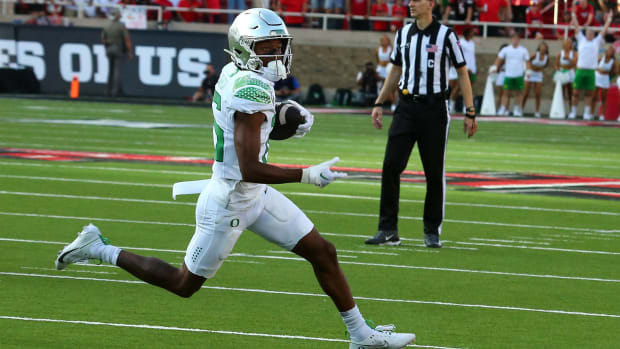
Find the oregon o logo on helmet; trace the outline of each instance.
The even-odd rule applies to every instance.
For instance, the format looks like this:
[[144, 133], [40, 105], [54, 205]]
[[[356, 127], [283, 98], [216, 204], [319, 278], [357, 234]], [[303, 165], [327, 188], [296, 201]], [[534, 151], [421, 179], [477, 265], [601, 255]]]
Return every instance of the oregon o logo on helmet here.
[[231, 227], [235, 227], [239, 226], [240, 222], [241, 221], [237, 218], [235, 218], [230, 221], [230, 225]]

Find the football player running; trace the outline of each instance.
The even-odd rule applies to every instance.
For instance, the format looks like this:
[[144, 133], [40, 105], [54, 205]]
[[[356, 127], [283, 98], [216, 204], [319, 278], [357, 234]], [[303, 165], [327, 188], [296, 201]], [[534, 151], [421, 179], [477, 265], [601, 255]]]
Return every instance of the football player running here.
[[[206, 279], [213, 277], [231, 251], [243, 230], [248, 229], [269, 241], [295, 253], [310, 262], [320, 286], [336, 305], [351, 337], [350, 348], [401, 348], [415, 340], [415, 335], [392, 332], [393, 326], [378, 326], [374, 329], [367, 325], [354, 301], [348, 284], [339, 266], [335, 246], [321, 236], [306, 215], [291, 201], [268, 184], [300, 182], [323, 187], [345, 174], [330, 171], [338, 158], [304, 169], [287, 169], [267, 164], [269, 134], [273, 127], [275, 108], [274, 82], [286, 77], [291, 65], [291, 37], [281, 17], [266, 9], [250, 9], [238, 15], [229, 29], [229, 51], [232, 61], [224, 67], [216, 86], [212, 105], [215, 121], [213, 128], [215, 155], [212, 177], [201, 191], [196, 207], [196, 229], [186, 251], [183, 265], [179, 268], [153, 257], [144, 257], [105, 243], [98, 228], [91, 224], [85, 227], [75, 240], [61, 251], [56, 260], [56, 268], [60, 270], [72, 263], [88, 259], [97, 259], [118, 266], [142, 280], [183, 297], [189, 297], [201, 288]], [[308, 133], [313, 123], [313, 115], [297, 104], [306, 121], [297, 128], [297, 137]]]

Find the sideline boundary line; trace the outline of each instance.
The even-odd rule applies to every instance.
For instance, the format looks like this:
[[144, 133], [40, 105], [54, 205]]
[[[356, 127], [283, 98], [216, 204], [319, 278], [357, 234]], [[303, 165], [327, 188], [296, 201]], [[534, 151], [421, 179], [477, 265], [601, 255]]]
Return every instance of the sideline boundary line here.
[[[612, 318], [616, 318], [620, 319], [620, 315], [614, 314], [595, 313], [559, 310], [530, 308], [507, 306], [500, 306], [480, 304], [469, 304], [449, 302], [428, 301], [400, 299], [378, 298], [372, 297], [354, 296], [354, 299], [371, 301], [397, 303], [449, 306], [456, 307], [474, 308], [515, 311], [534, 312], [554, 314], [593, 317]], [[0, 272], [0, 275], [14, 276], [35, 277], [91, 281], [110, 282], [131, 284], [150, 285], [140, 280], [124, 280], [106, 279], [90, 277], [82, 277], [42, 274], [19, 273], [7, 272]], [[246, 292], [285, 295], [315, 297], [325, 298], [329, 296], [323, 294], [268, 290], [260, 289], [236, 288], [217, 286], [203, 286], [200, 288], [228, 291]]]
[[[479, 221], [460, 220], [454, 219], [444, 219], [444, 222], [464, 224], [481, 225], [500, 226], [518, 228], [527, 228], [538, 229], [559, 230], [578, 231], [604, 233], [619, 233], [620, 230], [595, 229], [574, 227], [564, 227], [537, 225], [507, 223]], [[136, 220], [105, 218], [86, 217], [76, 216], [52, 215], [31, 213], [19, 212], [12, 212], [0, 211], [0, 215], [39, 217], [46, 218], [69, 219], [101, 221], [146, 224], [164, 225], [187, 226], [195, 227], [194, 224]], [[368, 214], [352, 212], [335, 212], [315, 210], [303, 210], [307, 213], [311, 213], [329, 215], [336, 215], [360, 217], [368, 217], [377, 218], [378, 214]], [[423, 217], [407, 216], [400, 216], [399, 219], [408, 220], [414, 220], [421, 221]]]
[[[99, 184], [104, 184], [136, 186], [154, 187], [163, 188], [172, 188], [172, 184], [158, 184], [148, 183], [126, 182], [99, 180], [80, 179], [76, 178], [50, 177], [11, 175], [0, 175], [0, 178], [29, 179], [40, 180], [92, 183]], [[446, 205], [483, 207], [509, 209], [517, 209], [539, 211], [562, 212], [572, 213], [595, 214], [620, 216], [620, 212], [587, 211], [546, 208], [540, 207], [518, 206], [497, 205], [473, 203], [446, 202]], [[303, 196], [329, 197], [336, 198], [354, 199], [379, 200], [375, 197], [359, 196], [338, 194], [310, 193], [287, 191], [280, 191], [284, 194]], [[339, 182], [339, 184], [374, 184], [372, 183], [347, 181], [345, 182]], [[423, 203], [423, 200], [401, 199], [401, 202], [419, 203]], [[406, 183], [402, 183], [402, 185], [414, 188], [419, 186]], [[205, 173], [203, 177], [207, 176], [211, 173]], [[200, 173], [191, 173], [193, 174], [200, 175]], [[58, 167], [68, 167], [67, 165]], [[0, 165], [4, 163], [0, 161]], [[164, 173], [170, 172], [166, 170]], [[157, 172], [156, 170], [151, 172]]]
[[[282, 339], [293, 339], [315, 341], [330, 342], [349, 343], [349, 340], [340, 339], [294, 335], [286, 335], [259, 333], [246, 332], [222, 330], [216, 330], [193, 328], [187, 328], [172, 326], [153, 325], [143, 324], [134, 324], [116, 323], [76, 320], [53, 319], [45, 318], [36, 318], [4, 315], [0, 315], [0, 319], [5, 320], [14, 320], [25, 321], [44, 322], [73, 324], [99, 326], [104, 326], [145, 329], [170, 331], [193, 332], [234, 335], [241, 336], [264, 337]], [[462, 349], [455, 347], [450, 347], [412, 344], [407, 347], [411, 347], [441, 349]]]
[[[601, 215], [620, 216], [620, 212], [590, 211], [585, 210], [563, 209], [559, 209], [539, 207], [523, 206], [500, 205], [473, 203], [446, 202], [447, 206], [481, 207], [514, 210], [542, 211], [555, 212], [585, 214]], [[11, 195], [37, 196], [81, 199], [140, 202], [150, 203], [173, 204], [178, 204], [182, 201], [149, 200], [143, 199], [121, 198], [93, 196], [69, 195], [64, 194], [42, 193], [9, 191], [1, 190], [0, 194]], [[282, 194], [294, 196], [322, 197], [333, 198], [338, 198], [356, 200], [366, 200], [379, 201], [378, 197], [318, 193], [311, 193], [284, 191], [280, 191]], [[404, 199], [400, 199], [400, 203], [424, 203], [424, 200]], [[182, 205], [188, 205], [191, 203], [183, 202]], [[196, 204], [192, 201], [191, 205]]]
[[[339, 261], [340, 264], [346, 264], [366, 266], [372, 266], [393, 268], [408, 269], [457, 272], [479, 274], [510, 276], [555, 279], [617, 283], [620, 283], [620, 279], [610, 279], [587, 277], [567, 276], [543, 274], [512, 273], [508, 272], [482, 270], [464, 269], [420, 266], [379, 263], [356, 262], [344, 261]], [[242, 253], [232, 253], [229, 257], [238, 257], [268, 259], [296, 261], [300, 261], [305, 262], [305, 259], [298, 257], [277, 256], [265, 255], [258, 255]], [[183, 250], [159, 249], [153, 248], [122, 246], [117, 247], [128, 250], [139, 250], [157, 252], [180, 253], [187, 253]], [[6, 238], [0, 238], [0, 241], [46, 244], [65, 245], [68, 243], [63, 242], [43, 241]], [[348, 250], [350, 254], [359, 252]]]
[[[494, 271], [477, 270], [450, 268], [434, 267], [416, 266], [381, 263], [356, 262], [350, 261], [339, 261], [340, 264], [345, 264], [367, 266], [383, 267], [403, 269], [411, 269], [422, 270], [441, 271], [460, 272], [465, 273], [482, 274], [510, 276], [538, 278], [559, 279], [568, 280], [591, 281], [616, 283], [620, 283], [620, 280], [614, 279], [591, 278], [587, 277], [577, 277], [540, 274], [515, 273]], [[234, 253], [229, 256], [241, 257], [269, 259], [290, 260], [301, 261], [305, 262], [305, 259], [297, 257], [269, 256], [271, 255], [257, 255], [238, 253]]]

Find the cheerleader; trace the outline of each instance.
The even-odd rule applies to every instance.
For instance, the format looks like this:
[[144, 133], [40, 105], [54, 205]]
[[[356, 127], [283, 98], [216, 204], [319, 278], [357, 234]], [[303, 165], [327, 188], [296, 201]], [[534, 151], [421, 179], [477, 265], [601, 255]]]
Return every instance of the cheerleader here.
[[607, 92], [610, 85], [610, 74], [615, 73], [616, 69], [614, 50], [613, 46], [608, 46], [603, 57], [599, 61], [597, 69], [595, 73], [595, 81], [596, 91], [591, 103], [591, 109], [595, 114], [596, 110], [595, 108], [597, 100], [597, 96], [600, 96], [601, 102], [601, 110], [599, 114], [599, 120], [604, 120], [604, 116], [606, 109], [606, 102]]
[[[472, 88], [476, 78], [477, 67], [476, 66], [475, 48], [474, 33], [473, 28], [467, 28], [463, 29], [463, 40], [461, 40], [460, 45], [465, 59], [469, 77]], [[451, 66], [449, 71], [450, 87], [450, 97], [449, 104], [451, 113], [454, 112], [454, 107], [456, 99], [460, 92], [460, 88], [458, 82], [458, 77], [455, 68]], [[465, 106], [463, 103], [463, 114], [465, 114]]]
[[522, 102], [522, 110], [524, 110], [525, 106], [530, 90], [531, 85], [534, 84], [535, 98], [535, 118], [541, 118], [540, 109], [540, 105], [542, 92], [543, 78], [543, 70], [548, 64], [549, 59], [548, 54], [548, 47], [546, 43], [542, 42], [538, 46], [536, 52], [530, 58], [527, 64], [528, 66], [528, 70], [525, 75], [525, 90]]
[[[393, 49], [389, 38], [387, 35], [383, 35], [380, 39], [380, 44], [377, 49], [376, 52], [377, 65], [376, 70], [377, 73], [381, 79], [377, 84], [377, 91], [380, 91], [383, 84], [388, 74], [392, 67], [392, 65], [390, 62], [390, 57]], [[395, 108], [395, 101], [394, 94], [389, 97], [389, 101], [392, 102], [392, 112]]]
[[[452, 91], [456, 91], [458, 84], [458, 75], [456, 70], [452, 64], [450, 64], [448, 76], [450, 92], [452, 96]], [[453, 99], [449, 99], [449, 110], [451, 114], [455, 112], [455, 102]]]
[[[496, 104], [500, 106], [500, 110], [497, 115], [504, 116], [508, 116], [509, 114], [508, 108], [504, 108], [501, 103], [503, 95], [503, 87], [505, 75], [505, 65], [500, 66], [502, 67], [497, 67], [498, 70], [495, 82], [495, 85], [497, 89], [497, 93], [498, 99]], [[509, 44], [505, 43], [500, 46], [499, 52], [500, 51]]]
[[571, 39], [565, 39], [562, 44], [562, 49], [556, 57], [555, 63], [555, 67], [556, 73], [561, 73], [566, 74], [568, 79], [562, 82], [562, 91], [564, 100], [570, 103], [570, 99], [572, 95], [572, 84], [574, 80], [574, 74], [575, 76], [574, 68], [576, 67], [577, 59], [577, 52], [573, 48], [573, 44]]

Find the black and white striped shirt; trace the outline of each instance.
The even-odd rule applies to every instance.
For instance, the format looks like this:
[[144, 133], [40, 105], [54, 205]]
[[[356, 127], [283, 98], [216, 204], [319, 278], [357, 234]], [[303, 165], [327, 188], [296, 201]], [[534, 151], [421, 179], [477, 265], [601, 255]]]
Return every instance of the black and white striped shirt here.
[[401, 91], [407, 89], [409, 94], [416, 95], [428, 95], [447, 91], [448, 87], [447, 78], [450, 64], [457, 68], [466, 65], [464, 56], [457, 36], [451, 28], [441, 24], [435, 18], [423, 31], [418, 29], [415, 22], [407, 24], [397, 31], [394, 43], [394, 49], [390, 58], [393, 65], [402, 66], [402, 72], [398, 86]]

